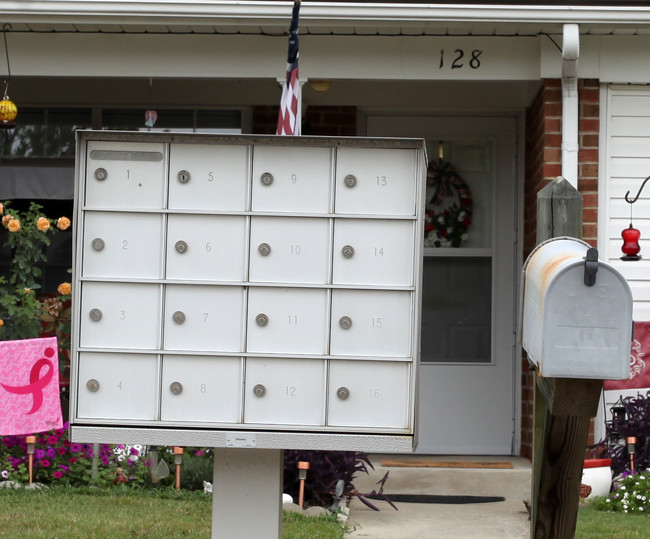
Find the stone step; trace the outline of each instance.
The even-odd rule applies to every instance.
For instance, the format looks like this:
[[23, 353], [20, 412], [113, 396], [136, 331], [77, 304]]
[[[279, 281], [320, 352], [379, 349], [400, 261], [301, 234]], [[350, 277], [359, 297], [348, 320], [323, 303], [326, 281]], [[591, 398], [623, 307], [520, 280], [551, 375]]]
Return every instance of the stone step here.
[[[384, 493], [403, 494], [423, 494], [453, 496], [499, 496], [508, 500], [529, 501], [531, 493], [531, 463], [526, 459], [518, 457], [505, 457], [483, 456], [474, 457], [411, 455], [369, 455], [375, 470], [369, 469], [369, 474], [358, 473], [353, 482], [359, 492], [368, 493], [379, 488], [377, 482], [389, 471], [389, 476], [384, 488]], [[384, 465], [389, 461], [407, 464], [424, 463], [430, 466], [415, 467]]]

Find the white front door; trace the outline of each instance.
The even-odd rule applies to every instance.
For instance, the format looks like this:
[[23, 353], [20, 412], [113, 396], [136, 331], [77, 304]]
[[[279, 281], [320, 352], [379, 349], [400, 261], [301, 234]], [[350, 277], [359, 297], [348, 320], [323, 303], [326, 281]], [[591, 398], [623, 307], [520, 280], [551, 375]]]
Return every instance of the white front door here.
[[[367, 125], [367, 135], [421, 137], [427, 141], [428, 159], [450, 163], [470, 191], [473, 207], [467, 238], [460, 247], [427, 247], [424, 251], [422, 329], [418, 435], [419, 441], [417, 452], [428, 454], [478, 454], [511, 455], [515, 450], [514, 445], [517, 391], [516, 342], [515, 332], [517, 287], [517, 211], [516, 120], [512, 118], [462, 118], [370, 116]], [[446, 192], [453, 198], [455, 186]], [[431, 187], [426, 197], [433, 196]]]

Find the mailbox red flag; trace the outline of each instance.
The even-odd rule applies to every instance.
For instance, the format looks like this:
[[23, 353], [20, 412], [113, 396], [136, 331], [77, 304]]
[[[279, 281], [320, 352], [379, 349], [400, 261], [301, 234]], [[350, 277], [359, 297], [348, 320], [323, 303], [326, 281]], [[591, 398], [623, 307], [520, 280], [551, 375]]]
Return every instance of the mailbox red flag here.
[[63, 427], [59, 390], [58, 346], [56, 337], [0, 342], [0, 410], [0, 435], [32, 434]]

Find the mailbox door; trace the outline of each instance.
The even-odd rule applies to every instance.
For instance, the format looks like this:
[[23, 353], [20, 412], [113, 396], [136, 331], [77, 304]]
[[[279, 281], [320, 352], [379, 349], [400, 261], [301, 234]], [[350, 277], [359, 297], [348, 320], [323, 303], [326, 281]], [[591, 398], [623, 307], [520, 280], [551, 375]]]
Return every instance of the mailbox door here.
[[107, 348], [156, 349], [160, 348], [161, 318], [161, 295], [160, 286], [156, 284], [84, 282], [82, 286], [80, 320], [81, 318], [80, 342], [82, 347]]
[[165, 151], [163, 143], [145, 143], [89, 141], [87, 148], [85, 205], [90, 208], [143, 209], [163, 209], [165, 202], [165, 186], [166, 182], [165, 169]]
[[357, 284], [407, 286], [413, 286], [414, 221], [336, 219], [334, 230], [333, 284]]
[[265, 288], [257, 288], [251, 287], [249, 291], [247, 335], [247, 351], [257, 353], [312, 354], [327, 354], [328, 295], [326, 290], [315, 289]]
[[326, 362], [321, 360], [247, 358], [246, 364], [245, 406], [244, 423], [302, 425], [323, 425], [325, 416], [325, 388]]
[[168, 350], [187, 350], [237, 352], [243, 351], [243, 327], [245, 296], [243, 287], [223, 286], [166, 285], [165, 294], [164, 341], [164, 348]]
[[416, 187], [416, 172], [417, 154], [415, 150], [406, 149], [339, 148], [337, 153], [336, 174], [336, 193], [335, 212], [341, 214], [377, 214], [411, 216], [415, 215]]
[[228, 281], [241, 281], [245, 279], [246, 254], [246, 218], [242, 216], [176, 215], [169, 215], [167, 241], [167, 260], [166, 277], [170, 279]]
[[242, 399], [242, 358], [203, 356], [164, 355], [163, 359], [162, 376], [161, 421], [188, 421], [201, 422], [236, 423], [241, 421]]
[[251, 244], [249, 281], [258, 282], [313, 283], [327, 284], [329, 278], [330, 234], [329, 219], [304, 218], [251, 217]]
[[330, 354], [335, 355], [400, 357], [411, 356], [411, 291], [341, 290], [332, 290], [332, 316]]
[[136, 420], [155, 420], [157, 413], [157, 393], [159, 385], [157, 366], [157, 356], [152, 354], [136, 354], [83, 352], [79, 354], [78, 387], [78, 401], [77, 416], [81, 418], [98, 418]]
[[169, 209], [243, 211], [247, 209], [248, 179], [247, 175], [248, 163], [246, 146], [226, 145], [186, 144], [172, 143], [170, 149]]
[[330, 212], [331, 188], [331, 150], [327, 148], [314, 148], [279, 146], [256, 146], [254, 150], [252, 184], [252, 211], [258, 211], [313, 213], [326, 213]]
[[84, 218], [84, 240], [82, 258], [82, 272], [84, 277], [122, 277], [160, 279], [162, 275], [163, 222], [161, 215], [141, 213], [86, 212]]
[[409, 385], [410, 373], [410, 364], [402, 362], [358, 361], [341, 361], [331, 360], [330, 365], [328, 391], [328, 426], [339, 426], [391, 428], [405, 429], [409, 427], [409, 416], [408, 412], [410, 399]]

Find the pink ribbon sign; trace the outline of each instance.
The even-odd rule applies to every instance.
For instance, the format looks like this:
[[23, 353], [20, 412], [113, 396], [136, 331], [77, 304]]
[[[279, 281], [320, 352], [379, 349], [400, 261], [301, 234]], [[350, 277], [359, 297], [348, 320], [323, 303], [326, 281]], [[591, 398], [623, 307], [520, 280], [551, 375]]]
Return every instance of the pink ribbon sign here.
[[62, 419], [59, 390], [58, 357], [58, 346], [56, 337], [10, 341], [0, 341], [0, 435], [30, 434], [62, 427]]

